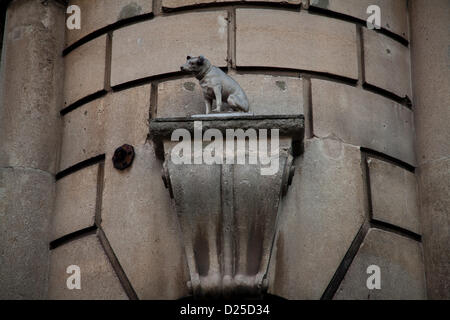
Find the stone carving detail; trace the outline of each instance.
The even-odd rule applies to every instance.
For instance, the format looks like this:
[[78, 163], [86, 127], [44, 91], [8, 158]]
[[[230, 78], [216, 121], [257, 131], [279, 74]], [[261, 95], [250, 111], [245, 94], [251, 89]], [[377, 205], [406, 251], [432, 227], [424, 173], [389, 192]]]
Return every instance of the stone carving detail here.
[[[162, 144], [164, 154], [163, 173], [163, 180], [171, 195], [180, 222], [191, 279], [188, 284], [194, 297], [259, 297], [266, 292], [268, 283], [266, 278], [274, 239], [276, 232], [280, 200], [286, 192], [294, 174], [293, 159], [295, 140], [301, 141], [303, 136], [303, 120], [301, 116], [286, 117], [286, 119], [257, 119], [247, 116], [244, 120], [258, 128], [278, 126], [283, 120], [286, 124], [279, 140], [279, 170], [273, 175], [261, 175], [261, 163], [255, 164], [176, 164], [171, 160], [171, 151], [177, 143], [170, 140], [168, 126], [174, 129], [182, 127], [191, 131], [195, 130], [192, 125], [193, 119], [157, 119], [150, 122], [151, 136], [156, 144]], [[218, 117], [214, 119], [205, 115], [205, 125], [225, 130], [229, 128], [237, 128], [243, 119]]]
[[[212, 113], [211, 111], [220, 113], [222, 110], [223, 102], [226, 102], [232, 110], [242, 112], [249, 112], [249, 104], [248, 99], [245, 93], [238, 83], [232, 78], [226, 74], [220, 69], [212, 65], [210, 61], [201, 55], [196, 57], [187, 56], [187, 62], [180, 67], [182, 71], [189, 72], [195, 75], [199, 82], [202, 89], [206, 108], [206, 114]], [[216, 101], [216, 109], [212, 110], [213, 101]]]

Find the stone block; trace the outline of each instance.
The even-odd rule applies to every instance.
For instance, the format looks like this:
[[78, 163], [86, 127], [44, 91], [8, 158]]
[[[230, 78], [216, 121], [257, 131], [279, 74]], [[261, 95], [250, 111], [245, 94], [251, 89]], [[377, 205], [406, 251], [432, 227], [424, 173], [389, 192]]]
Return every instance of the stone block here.
[[130, 81], [156, 75], [180, 71], [180, 66], [185, 62], [187, 54], [195, 55], [204, 54], [215, 66], [226, 66], [227, 52], [228, 24], [226, 11], [215, 11], [213, 12], [197, 12], [168, 16], [162, 16], [148, 21], [135, 24], [115, 31], [113, 35], [111, 83], [113, 86]]
[[356, 28], [354, 24], [330, 18], [299, 12], [261, 9], [236, 9], [236, 63], [238, 67], [270, 67], [308, 70], [333, 74], [354, 79], [358, 79], [357, 51], [356, 42]]
[[60, 11], [61, 7], [55, 4], [43, 6], [39, 3], [18, 1], [8, 7], [4, 32], [1, 62], [0, 93], [0, 167], [24, 167], [42, 170], [54, 174], [57, 169], [57, 150], [60, 144], [60, 133], [61, 123], [59, 115], [59, 110], [62, 104], [63, 76], [63, 68], [64, 62], [61, 55], [64, 39], [64, 18]]
[[[422, 251], [420, 243], [393, 233], [375, 229], [371, 229], [366, 237], [342, 282], [334, 298], [339, 300], [415, 300], [426, 299], [426, 291], [424, 275], [424, 269], [422, 257]], [[381, 283], [381, 289], [368, 290], [367, 286], [367, 281], [370, 274], [367, 273], [367, 268], [372, 265], [377, 265], [380, 269]]]
[[[96, 235], [92, 234], [77, 239], [56, 248], [51, 251], [51, 255], [49, 287], [49, 299], [54, 300], [127, 300], [128, 298]], [[70, 290], [67, 286], [67, 280], [73, 273], [67, 273], [67, 268], [73, 265], [80, 267], [81, 283], [81, 290], [76, 289]]]
[[371, 30], [363, 29], [365, 82], [366, 83], [393, 93], [400, 97], [407, 97], [412, 98], [410, 64], [410, 53], [408, 48], [396, 41], [384, 35]]
[[105, 98], [99, 98], [72, 111], [64, 116], [63, 135], [60, 164], [60, 171], [72, 166], [80, 162], [104, 153], [104, 140], [105, 108]]
[[144, 144], [149, 133], [148, 124], [150, 112], [150, 105], [151, 85], [144, 85], [124, 90], [107, 95], [105, 99], [105, 107], [106, 111], [105, 116], [105, 151], [111, 153], [118, 147], [126, 143], [135, 146], [139, 146]]
[[331, 11], [351, 16], [359, 19], [365, 21], [369, 18], [370, 14], [367, 13], [367, 8], [371, 5], [376, 5], [380, 7], [381, 11], [381, 27], [407, 39], [408, 37], [408, 13], [407, 0], [324, 0], [310, 0], [310, 7], [314, 7]]
[[387, 162], [373, 158], [369, 158], [368, 161], [370, 180], [372, 207], [373, 218], [379, 221], [386, 222], [420, 234], [420, 227], [418, 201], [417, 186], [416, 179], [414, 174], [404, 169]]
[[105, 172], [102, 214], [102, 224], [106, 235], [122, 267], [140, 299], [178, 299], [188, 295], [187, 282], [189, 278], [185, 253], [181, 238], [181, 233], [175, 211], [171, 208], [169, 192], [165, 189], [161, 176], [162, 165], [156, 158], [152, 144], [148, 143], [135, 147], [136, 155], [133, 165], [124, 171], [114, 169], [110, 160], [113, 154], [107, 153], [105, 165]]
[[330, 139], [319, 140], [315, 138], [311, 140], [306, 140], [304, 153], [296, 162], [296, 170], [292, 183], [284, 200], [281, 204], [281, 211], [280, 230], [275, 245], [276, 250], [272, 255], [272, 261], [274, 273], [270, 275], [269, 293], [288, 299], [320, 299], [365, 219], [364, 198], [364, 189], [361, 165], [361, 155], [358, 148]]
[[14, 300], [21, 299], [45, 299], [48, 278], [49, 234], [54, 195], [54, 176], [40, 170], [13, 168], [0, 168], [0, 283], [0, 300], [10, 299]]
[[[229, 2], [236, 2], [236, 0], [162, 0], [162, 7], [170, 9], [183, 7], [188, 6], [199, 5], [214, 4], [221, 3], [225, 4]], [[255, 2], [278, 3], [298, 5], [303, 1], [299, 0], [247, 0], [243, 0], [243, 2], [251, 3]]]
[[423, 166], [418, 170], [419, 176], [421, 194], [420, 195], [424, 253], [427, 266], [428, 297], [431, 299], [450, 299], [450, 265], [449, 254], [450, 232], [450, 171], [450, 159], [441, 160]]
[[156, 113], [156, 117], [162, 118], [169, 117], [179, 117], [188, 116], [205, 113], [205, 107], [202, 90], [198, 82], [195, 78], [183, 79], [162, 82], [158, 84], [157, 102]]
[[[303, 83], [300, 78], [288, 77], [278, 77], [266, 75], [237, 75], [230, 75], [239, 83], [245, 92], [249, 100], [250, 108], [249, 112], [258, 115], [303, 114]], [[202, 91], [196, 79], [180, 79], [159, 83], [158, 91], [157, 117], [175, 117], [188, 116], [205, 113], [205, 106]]]
[[414, 145], [414, 127], [413, 112], [405, 107], [391, 100], [370, 92], [342, 84], [322, 80], [312, 79], [313, 130], [315, 135], [319, 137], [334, 137], [347, 143], [368, 148], [383, 153], [412, 165], [416, 165]]
[[66, 46], [68, 46], [97, 30], [104, 28], [119, 21], [141, 15], [152, 13], [152, 0], [94, 0], [71, 0], [68, 5], [76, 5], [80, 7], [81, 13], [81, 29], [66, 30]]
[[150, 108], [150, 95], [151, 89], [149, 84], [129, 89], [111, 93], [103, 97], [86, 104], [72, 111], [64, 116], [63, 141], [61, 155], [60, 170], [63, 170], [75, 164], [104, 153], [107, 150], [112, 153], [118, 147], [126, 143], [133, 145], [141, 145], [145, 143], [148, 132], [148, 123]]
[[448, 24], [450, 13], [450, 3], [445, 0], [437, 0], [431, 6], [427, 0], [411, 1], [411, 27], [412, 33], [411, 52], [414, 93], [414, 110], [416, 122], [417, 138], [416, 136], [418, 159], [419, 164], [424, 164], [429, 162], [448, 158], [450, 154], [450, 113], [449, 109], [450, 93], [450, 55], [448, 47], [449, 32], [447, 28], [434, 27]]
[[56, 186], [56, 200], [52, 225], [53, 229], [52, 236], [52, 240], [56, 239], [71, 233], [94, 225], [96, 209], [97, 193], [97, 180], [99, 165], [92, 165], [67, 176], [57, 181]]
[[64, 92], [64, 108], [83, 98], [90, 95], [104, 90], [106, 60], [106, 35], [103, 35], [80, 46], [65, 56], [65, 69]]

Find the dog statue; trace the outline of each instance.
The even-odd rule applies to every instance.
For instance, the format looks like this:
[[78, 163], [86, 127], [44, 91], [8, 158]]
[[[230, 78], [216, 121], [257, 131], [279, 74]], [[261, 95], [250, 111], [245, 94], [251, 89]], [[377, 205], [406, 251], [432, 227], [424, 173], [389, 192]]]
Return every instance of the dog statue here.
[[[226, 74], [220, 69], [212, 65], [208, 59], [201, 55], [196, 57], [187, 56], [187, 62], [180, 67], [182, 71], [193, 73], [197, 79], [198, 79], [203, 92], [206, 108], [206, 115], [212, 112], [222, 112], [223, 102], [226, 102], [233, 110], [243, 112], [249, 112], [249, 104], [248, 99], [245, 93], [238, 83], [232, 78]], [[212, 110], [211, 111], [214, 99], [216, 102], [216, 109]]]

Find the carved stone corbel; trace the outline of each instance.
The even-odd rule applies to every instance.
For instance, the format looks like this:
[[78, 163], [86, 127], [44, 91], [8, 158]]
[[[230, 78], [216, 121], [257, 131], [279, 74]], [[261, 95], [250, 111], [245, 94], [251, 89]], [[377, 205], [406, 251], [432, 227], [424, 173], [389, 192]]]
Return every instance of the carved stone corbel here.
[[156, 144], [164, 150], [163, 181], [173, 199], [181, 227], [190, 274], [189, 286], [194, 297], [259, 297], [267, 291], [267, 274], [271, 252], [276, 230], [280, 200], [286, 193], [294, 175], [293, 156], [299, 151], [294, 149], [303, 138], [303, 116], [262, 117], [248, 116], [243, 119], [238, 117], [230, 119], [215, 119], [210, 117], [203, 119], [203, 132], [209, 128], [215, 128], [223, 132], [227, 129], [278, 129], [280, 137], [278, 145], [278, 170], [270, 175], [261, 175], [262, 164], [195, 164], [175, 164], [171, 158], [171, 151], [177, 143], [170, 140], [170, 133], [179, 128], [186, 128], [190, 133], [194, 131], [193, 121], [200, 121], [192, 118], [174, 119], [157, 119], [150, 122], [151, 136]]

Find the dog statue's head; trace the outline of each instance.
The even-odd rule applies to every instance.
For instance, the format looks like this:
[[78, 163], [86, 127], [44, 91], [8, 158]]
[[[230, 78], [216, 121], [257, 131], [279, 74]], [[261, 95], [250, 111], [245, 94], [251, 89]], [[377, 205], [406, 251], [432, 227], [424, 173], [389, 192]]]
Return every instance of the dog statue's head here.
[[198, 74], [203, 72], [209, 68], [210, 66], [210, 62], [202, 55], [201, 55], [197, 57], [187, 56], [187, 60], [185, 64], [180, 67], [181, 71], [188, 72], [195, 74]]

